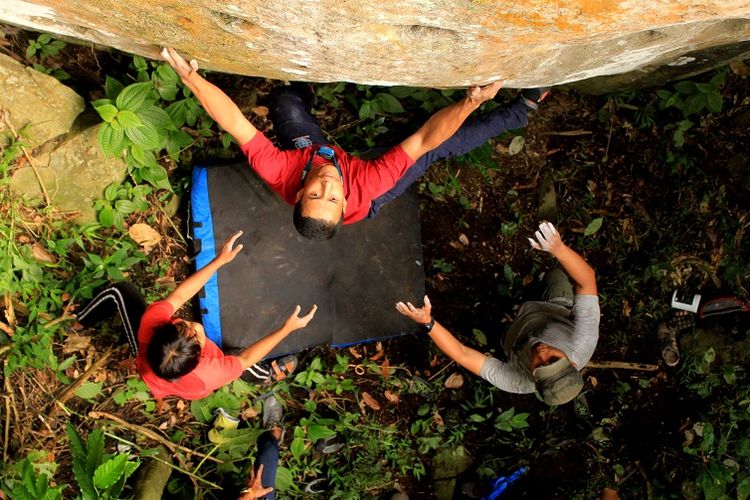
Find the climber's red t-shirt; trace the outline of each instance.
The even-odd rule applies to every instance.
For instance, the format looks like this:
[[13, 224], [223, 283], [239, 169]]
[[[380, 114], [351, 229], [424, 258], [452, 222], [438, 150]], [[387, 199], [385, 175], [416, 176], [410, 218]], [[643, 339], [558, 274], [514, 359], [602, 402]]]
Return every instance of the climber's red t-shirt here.
[[167, 396], [178, 396], [188, 400], [194, 400], [203, 398], [211, 394], [215, 390], [240, 377], [243, 369], [237, 356], [225, 356], [215, 343], [206, 337], [205, 344], [201, 352], [199, 362], [195, 369], [189, 373], [172, 382], [160, 378], [151, 370], [146, 355], [147, 347], [153, 336], [155, 328], [161, 325], [172, 322], [173, 308], [169, 302], [159, 301], [148, 306], [141, 320], [138, 336], [139, 348], [139, 354], [137, 360], [137, 370], [156, 398], [163, 398]]
[[[368, 215], [372, 200], [383, 194], [392, 188], [414, 162], [406, 153], [401, 146], [397, 145], [375, 160], [363, 160], [350, 155], [338, 147], [331, 145], [343, 174], [344, 192], [347, 203], [343, 223], [349, 224], [362, 220]], [[294, 205], [296, 194], [301, 187], [301, 174], [310, 158], [316, 150], [317, 146], [291, 150], [280, 150], [269, 141], [259, 130], [250, 141], [240, 146], [249, 163], [262, 179], [289, 204]], [[315, 166], [327, 161], [317, 155], [312, 161]]]

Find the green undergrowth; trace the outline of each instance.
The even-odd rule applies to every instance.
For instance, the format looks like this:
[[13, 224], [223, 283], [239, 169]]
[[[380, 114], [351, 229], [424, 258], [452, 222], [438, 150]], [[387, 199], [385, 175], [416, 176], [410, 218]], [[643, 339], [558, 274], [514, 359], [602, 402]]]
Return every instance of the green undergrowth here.
[[[103, 324], [92, 341], [93, 351], [64, 349], [71, 336], [75, 305], [84, 303], [99, 286], [128, 279], [140, 285], [150, 300], [165, 295], [158, 278], [179, 279], [187, 272], [185, 239], [179, 234], [180, 218], [166, 215], [166, 205], [189, 190], [189, 169], [199, 157], [230, 156], [235, 147], [166, 64], [134, 57], [117, 73], [107, 74], [91, 103], [102, 121], [99, 138], [104, 154], [125, 159], [127, 179], [106, 189], [96, 204], [97, 223], [78, 227], [53, 210], [28, 207], [8, 189], [8, 179], [23, 157], [24, 136], [10, 137], [0, 152], [0, 282], [4, 315], [0, 320], [0, 351], [5, 381], [49, 375], [57, 392], [70, 384], [117, 341], [118, 324]], [[605, 327], [601, 342], [607, 353], [648, 351], [650, 327], [668, 312], [663, 298], [676, 287], [713, 285], [747, 298], [749, 252], [743, 238], [747, 222], [723, 185], [703, 168], [699, 144], [706, 129], [729, 104], [723, 94], [729, 73], [723, 71], [653, 89], [602, 98], [593, 117], [607, 138], [603, 150], [574, 149], [552, 176], [564, 197], [560, 218], [572, 222], [569, 243], [589, 256], [599, 273]], [[433, 367], [417, 369], [404, 361], [405, 354], [371, 347], [336, 351], [319, 348], [307, 354], [294, 377], [274, 387], [287, 412], [277, 488], [286, 497], [302, 496], [307, 486], [325, 489], [326, 498], [370, 498], [393, 490], [396, 485], [430, 496], [435, 458], [453, 453], [473, 457], [472, 474], [484, 481], [545, 459], [548, 439], [561, 439], [552, 430], [567, 410], [542, 408], [533, 400], [511, 405], [507, 395], [439, 358]], [[95, 420], [90, 411], [105, 411], [160, 434], [183, 450], [178, 451], [168, 491], [175, 498], [217, 498], [227, 495], [219, 487], [240, 484], [246, 477], [259, 433], [264, 389], [237, 381], [201, 401], [160, 413], [143, 382], [110, 363], [107, 377], [86, 381], [67, 404], [46, 403], [30, 409], [47, 421], [50, 405], [58, 407], [54, 440], [34, 427], [35, 434], [6, 440], [1, 489], [13, 498], [127, 498], [135, 469], [155, 453], [152, 442], [122, 426]], [[674, 473], [675, 483], [654, 482], [658, 494], [681, 491], [690, 498], [748, 498], [748, 384], [745, 358], [722, 356], [718, 347], [706, 346], [687, 351], [674, 389], [695, 400], [695, 411], [685, 418], [683, 447], [673, 451], [690, 466]], [[316, 114], [342, 147], [360, 151], [397, 141], [420, 120], [460, 96], [461, 91], [400, 87], [380, 88], [340, 83], [316, 86]], [[521, 186], [506, 181], [493, 143], [455, 161], [437, 164], [421, 184], [422, 198], [449, 208], [459, 230], [465, 231], [483, 207], [482, 190], [458, 173], [471, 171], [482, 189], [498, 187], [494, 235], [508, 248], [532, 230], [536, 220]], [[583, 445], [603, 456], [614, 456], [617, 423], [628, 418], [632, 395], [658, 385], [646, 378], [634, 379], [608, 381], [609, 398], [620, 406], [596, 417]], [[500, 302], [512, 302], [547, 263], [519, 252], [496, 266], [492, 294]], [[641, 474], [633, 463], [601, 460], [596, 471], [565, 491], [571, 497], [587, 497], [604, 485], [615, 485], [637, 497], [644, 491], [631, 480]], [[645, 173], [676, 189], [664, 196], [607, 203], [606, 193], [645, 189], [601, 174], [614, 168], [629, 179]], [[29, 41], [26, 59], [47, 73], [62, 69], [61, 59], [70, 48], [43, 35]], [[465, 262], [447, 251], [425, 263], [431, 283], [477, 277], [464, 271]], [[244, 418], [238, 430], [224, 431], [222, 444], [212, 444], [207, 436], [219, 407]], [[494, 330], [472, 317], [469, 327], [456, 333], [472, 346], [492, 350]], [[130, 238], [127, 230], [136, 223], [148, 224], [166, 236], [156, 248], [146, 249]], [[632, 149], [650, 139], [648, 151], [637, 158]], [[633, 162], [622, 160], [611, 143], [618, 143]], [[500, 139], [522, 144], [518, 130]], [[4, 409], [2, 423], [21, 433]], [[438, 352], [424, 344], [424, 358]], [[265, 91], [272, 83], [257, 81]]]

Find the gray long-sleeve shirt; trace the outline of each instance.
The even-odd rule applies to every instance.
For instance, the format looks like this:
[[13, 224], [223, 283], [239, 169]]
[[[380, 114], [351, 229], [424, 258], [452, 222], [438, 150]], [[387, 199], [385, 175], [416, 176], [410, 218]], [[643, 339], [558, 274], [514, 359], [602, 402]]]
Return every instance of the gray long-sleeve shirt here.
[[[520, 347], [506, 352], [509, 360], [505, 362], [489, 356], [483, 363], [480, 373], [481, 377], [504, 391], [515, 393], [532, 393], [536, 390], [533, 378], [528, 366], [532, 346], [539, 341], [563, 351], [571, 362], [580, 370], [588, 363], [592, 356], [598, 341], [600, 316], [598, 295], [576, 295], [574, 305], [570, 313], [571, 328], [566, 331], [562, 330], [535, 332], [528, 336]], [[524, 317], [524, 306], [537, 303], [524, 303], [519, 311], [517, 318]], [[556, 307], [565, 308], [544, 303], [546, 307]]]

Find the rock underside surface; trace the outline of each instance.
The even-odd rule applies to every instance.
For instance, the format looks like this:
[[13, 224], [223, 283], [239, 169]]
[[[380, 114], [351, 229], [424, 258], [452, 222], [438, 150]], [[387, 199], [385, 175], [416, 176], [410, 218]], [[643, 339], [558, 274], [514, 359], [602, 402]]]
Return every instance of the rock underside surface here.
[[226, 2], [195, 0], [138, 2], [117, 0], [18, 0], [0, 3], [0, 21], [157, 58], [159, 46], [170, 45], [198, 60], [203, 68], [230, 73], [290, 80], [318, 81], [350, 81], [369, 84], [456, 87], [503, 79], [509, 88], [559, 84], [665, 65], [683, 66], [688, 72], [693, 61], [684, 54], [716, 47], [731, 46], [750, 40], [750, 3], [746, 0], [667, 0], [660, 2], [641, 0], [560, 0], [524, 2], [505, 0], [397, 0], [375, 4], [358, 0], [285, 1], [237, 0]]

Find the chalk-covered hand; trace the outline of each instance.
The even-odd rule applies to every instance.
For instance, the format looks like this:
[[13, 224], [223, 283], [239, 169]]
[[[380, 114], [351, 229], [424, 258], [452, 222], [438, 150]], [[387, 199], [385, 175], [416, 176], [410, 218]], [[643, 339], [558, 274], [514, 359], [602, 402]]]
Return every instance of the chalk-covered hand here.
[[170, 65], [180, 77], [184, 81], [188, 80], [190, 76], [198, 71], [198, 62], [193, 58], [189, 63], [176, 51], [172, 48], [164, 47], [161, 52], [161, 55], [165, 61], [169, 63]]
[[415, 307], [411, 302], [398, 302], [395, 306], [398, 312], [408, 317], [417, 323], [422, 324], [427, 324], [432, 320], [431, 311], [432, 308], [431, 303], [427, 295], [424, 295], [424, 306], [420, 308]]
[[503, 85], [504, 81], [498, 81], [481, 87], [477, 86], [472, 86], [467, 89], [467, 96], [472, 102], [478, 106], [485, 102], [494, 98]]
[[534, 249], [547, 252], [554, 254], [558, 250], [564, 246], [559, 233], [552, 223], [544, 222], [539, 225], [539, 230], [535, 232], [535, 236], [536, 240], [532, 238], [528, 238], [531, 245]]

